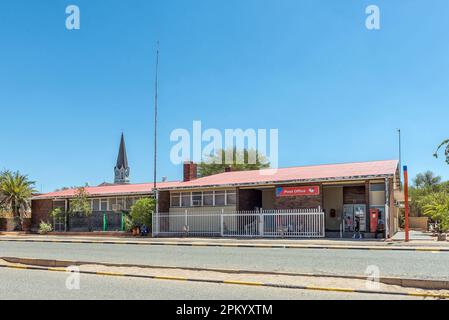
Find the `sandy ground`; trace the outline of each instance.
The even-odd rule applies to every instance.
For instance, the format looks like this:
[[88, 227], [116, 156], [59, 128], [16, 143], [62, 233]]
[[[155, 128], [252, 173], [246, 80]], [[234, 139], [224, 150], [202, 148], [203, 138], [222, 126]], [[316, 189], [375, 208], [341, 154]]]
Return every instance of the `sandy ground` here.
[[[332, 288], [379, 291], [387, 293], [395, 292], [414, 293], [442, 294], [449, 295], [449, 290], [427, 290], [390, 285], [359, 279], [350, 279], [327, 277], [317, 277], [295, 276], [239, 273], [229, 273], [210, 271], [201, 271], [181, 269], [153, 268], [129, 267], [115, 267], [93, 264], [77, 266], [82, 271], [112, 273], [165, 277], [177, 277], [195, 279], [229, 281], [260, 282], [281, 285], [288, 285], [307, 286]], [[22, 266], [19, 264], [12, 264], [0, 259], [0, 265], [17, 266]]]

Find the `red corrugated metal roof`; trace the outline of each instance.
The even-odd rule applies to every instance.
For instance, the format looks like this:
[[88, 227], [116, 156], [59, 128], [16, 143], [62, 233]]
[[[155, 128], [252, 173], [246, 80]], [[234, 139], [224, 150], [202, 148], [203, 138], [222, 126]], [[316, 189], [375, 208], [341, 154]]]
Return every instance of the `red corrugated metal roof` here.
[[[91, 196], [107, 196], [127, 194], [131, 195], [134, 194], [150, 194], [153, 189], [153, 183], [143, 183], [141, 184], [134, 184], [112, 185], [85, 187], [86, 192]], [[68, 190], [63, 190], [44, 194], [36, 196], [31, 199], [35, 200], [39, 199], [56, 198], [69, 198], [74, 196], [77, 190], [78, 189], [66, 189]], [[176, 182], [158, 182], [156, 187], [169, 187], [178, 183]]]
[[[186, 182], [181, 181], [169, 182], [157, 182], [157, 188], [164, 190], [178, 188], [189, 188], [218, 186], [239, 185], [262, 184], [270, 183], [333, 180], [344, 180], [380, 176], [390, 176], [395, 174], [398, 167], [398, 160], [387, 160], [385, 161], [378, 161], [307, 166], [273, 169], [246, 171], [227, 172], [201, 178]], [[91, 187], [86, 187], [86, 191], [92, 196], [102, 196], [142, 194], [148, 194], [152, 192], [153, 188], [153, 183], [145, 183], [141, 184], [111, 185]], [[34, 200], [52, 198], [69, 198], [74, 196], [76, 189], [65, 190], [49, 193], [33, 197]]]
[[342, 178], [342, 180], [366, 177], [395, 175], [398, 165], [398, 160], [387, 160], [385, 161], [378, 161], [321, 165], [284, 168], [280, 168], [276, 170], [270, 169], [247, 171], [243, 171], [227, 172], [201, 178], [186, 182], [178, 182], [166, 187], [161, 187], [157, 189], [183, 188], [189, 188], [226, 185], [243, 185], [303, 181], [337, 180]]

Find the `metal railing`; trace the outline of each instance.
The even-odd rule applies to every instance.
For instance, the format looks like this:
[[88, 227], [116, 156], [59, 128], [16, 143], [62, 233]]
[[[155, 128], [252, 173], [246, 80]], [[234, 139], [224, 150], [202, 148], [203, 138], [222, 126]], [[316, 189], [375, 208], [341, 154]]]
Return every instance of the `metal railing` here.
[[55, 217], [53, 220], [53, 230], [59, 232], [73, 231], [76, 232], [105, 231], [124, 231], [124, 213], [116, 212], [106, 212], [94, 211], [90, 215], [84, 216], [86, 215], [78, 214], [69, 216], [59, 217]]
[[223, 212], [225, 211], [213, 211], [205, 212], [201, 210], [190, 212], [186, 209], [184, 213], [157, 213], [153, 214], [153, 236], [201, 236], [234, 237], [259, 237], [300, 238], [320, 238], [325, 236], [324, 212], [319, 208], [312, 209], [265, 210]]

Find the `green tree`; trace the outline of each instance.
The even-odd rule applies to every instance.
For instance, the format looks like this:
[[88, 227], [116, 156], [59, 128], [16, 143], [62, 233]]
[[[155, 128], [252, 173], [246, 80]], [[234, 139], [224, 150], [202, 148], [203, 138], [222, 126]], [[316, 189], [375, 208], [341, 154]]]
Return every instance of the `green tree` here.
[[74, 198], [70, 203], [70, 213], [73, 214], [82, 214], [87, 216], [91, 214], [92, 212], [91, 204], [89, 199], [88, 198], [89, 195], [85, 188], [86, 187], [79, 187], [75, 193], [75, 197]]
[[138, 200], [137, 200], [135, 204], [131, 207], [131, 211], [130, 213], [133, 224], [137, 226], [145, 225], [151, 227], [152, 218], [152, 214], [155, 209], [155, 198], [143, 198]]
[[255, 150], [238, 150], [234, 148], [232, 149], [220, 150], [214, 155], [202, 162], [198, 166], [198, 175], [201, 177], [212, 175], [219, 173], [223, 173], [228, 166], [232, 171], [255, 170], [269, 168], [270, 164], [266, 157]]
[[22, 225], [21, 213], [25, 212], [29, 208], [31, 195], [35, 192], [34, 187], [35, 182], [29, 180], [27, 175], [22, 175], [19, 171], [13, 172], [9, 171], [0, 172], [0, 207], [11, 209], [18, 228], [21, 229]]
[[54, 218], [58, 218], [63, 217], [65, 213], [61, 208], [57, 207], [58, 208], [54, 208], [49, 214], [50, 217]]
[[434, 157], [438, 158], [438, 154], [441, 148], [444, 148], [444, 155], [446, 159], [446, 163], [448, 163], [449, 165], [449, 139], [446, 139], [438, 146], [434, 154]]
[[424, 211], [424, 214], [428, 216], [435, 222], [438, 233], [446, 233], [449, 229], [449, 194], [445, 192], [436, 192], [428, 195], [421, 199]]
[[429, 170], [425, 172], [417, 174], [415, 178], [413, 180], [414, 185], [418, 188], [429, 188], [434, 189], [441, 181], [441, 176], [435, 176], [435, 174], [431, 171]]
[[80, 187], [78, 186], [73, 186], [71, 187], [63, 187], [55, 189], [54, 192], [62, 191], [72, 189], [77, 189]]
[[411, 216], [418, 216], [422, 215], [424, 210], [423, 205], [422, 199], [428, 195], [437, 192], [449, 192], [449, 182], [441, 182], [441, 177], [436, 175], [430, 171], [425, 171], [427, 172], [417, 174], [413, 180], [413, 184], [409, 190], [410, 199], [411, 197], [410, 208]]

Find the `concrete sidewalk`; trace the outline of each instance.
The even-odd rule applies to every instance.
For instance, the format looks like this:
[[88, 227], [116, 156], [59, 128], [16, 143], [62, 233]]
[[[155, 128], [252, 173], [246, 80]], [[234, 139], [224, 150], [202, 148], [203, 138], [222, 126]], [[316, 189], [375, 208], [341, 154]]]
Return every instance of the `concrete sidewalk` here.
[[11, 234], [0, 235], [0, 241], [35, 242], [85, 243], [112, 244], [145, 245], [169, 245], [192, 246], [255, 247], [268, 248], [288, 248], [337, 249], [402, 250], [439, 251], [449, 251], [449, 242], [440, 242], [436, 241], [431, 238], [414, 240], [407, 242], [399, 240], [391, 241], [368, 239], [357, 240], [349, 239], [274, 239], [259, 238], [257, 239], [225, 238], [158, 238], [136, 237], [124, 237], [74, 236], [19, 234]]

